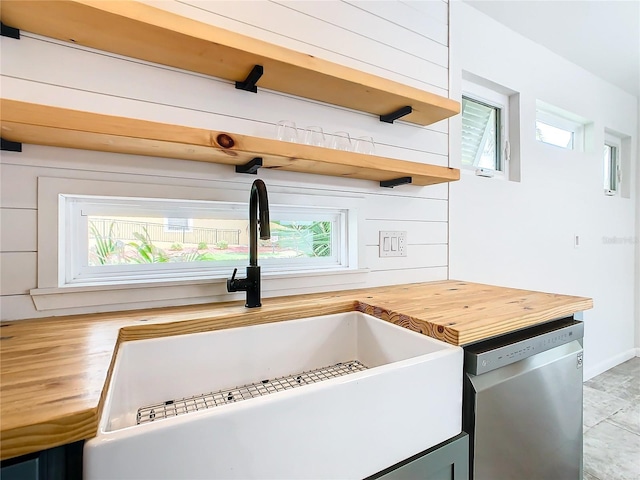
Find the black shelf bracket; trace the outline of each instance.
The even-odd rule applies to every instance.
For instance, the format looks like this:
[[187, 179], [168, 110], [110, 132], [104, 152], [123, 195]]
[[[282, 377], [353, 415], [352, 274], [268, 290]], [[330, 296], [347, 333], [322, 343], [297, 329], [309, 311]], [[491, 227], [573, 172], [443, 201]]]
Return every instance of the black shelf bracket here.
[[0, 35], [3, 36], [12, 38], [16, 39], [20, 39], [20, 30], [17, 28], [12, 27], [4, 24], [5, 23], [0, 22]]
[[255, 65], [244, 81], [236, 81], [235, 88], [255, 93], [257, 93], [257, 88], [256, 84], [263, 74], [264, 70], [262, 65]]
[[236, 173], [257, 174], [257, 170], [263, 165], [262, 157], [254, 157], [251, 161], [244, 165], [237, 165], [235, 168]]
[[381, 181], [380, 183], [380, 187], [391, 188], [401, 185], [407, 184], [411, 184], [412, 182], [412, 177], [401, 177], [399, 178], [385, 181]]
[[387, 123], [392, 123], [396, 120], [411, 113], [413, 111], [411, 106], [405, 106], [395, 111], [385, 115], [380, 115], [380, 121]]
[[23, 143], [10, 141], [3, 138], [0, 138], [0, 150], [4, 151], [21, 152], [22, 152], [22, 144]]

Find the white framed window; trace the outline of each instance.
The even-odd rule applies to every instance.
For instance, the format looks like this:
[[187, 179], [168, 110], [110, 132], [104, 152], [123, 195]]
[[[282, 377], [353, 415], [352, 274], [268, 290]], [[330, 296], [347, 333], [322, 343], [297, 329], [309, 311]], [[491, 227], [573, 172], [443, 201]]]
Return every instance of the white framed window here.
[[569, 150], [576, 150], [580, 151], [584, 150], [584, 127], [586, 122], [576, 115], [541, 101], [537, 99], [536, 104], [535, 137], [538, 142]]
[[[226, 292], [226, 281], [236, 267], [241, 273], [248, 262], [248, 255], [242, 251], [248, 237], [248, 207], [250, 183], [212, 180], [196, 183], [186, 179], [184, 184], [129, 183], [120, 179], [94, 180], [78, 178], [38, 177], [38, 232], [37, 287], [29, 292], [38, 311], [66, 310], [81, 313], [240, 300], [244, 294]], [[333, 289], [338, 285], [365, 285], [367, 276], [365, 249], [358, 248], [364, 223], [357, 213], [364, 205], [364, 195], [347, 191], [327, 196], [325, 190], [268, 185], [273, 237], [260, 243], [259, 258], [263, 279], [263, 296], [306, 293], [311, 287]], [[192, 235], [203, 235], [203, 229], [215, 229], [218, 237], [158, 239], [157, 235], [178, 235], [184, 232], [164, 232], [164, 218], [192, 218]], [[331, 240], [327, 251], [327, 241], [308, 241], [313, 222], [331, 222]], [[140, 223], [151, 221], [159, 226], [154, 233], [147, 227], [148, 239]], [[133, 222], [138, 228], [130, 240], [125, 230], [130, 227]], [[117, 255], [138, 259], [131, 262], [118, 262]], [[219, 255], [237, 249], [235, 256]], [[297, 247], [292, 239], [293, 232], [297, 235]], [[90, 233], [92, 223], [98, 234]], [[221, 221], [245, 223], [232, 225]], [[203, 223], [216, 220], [217, 225]]]
[[506, 176], [509, 158], [509, 107], [509, 99], [507, 95], [485, 86], [463, 79], [462, 112], [462, 137], [461, 164], [462, 168], [473, 170], [477, 175], [486, 176]]
[[603, 152], [604, 189], [605, 195], [614, 196], [618, 194], [622, 178], [621, 165], [621, 139], [613, 135], [606, 133]]
[[[64, 212], [65, 223], [60, 240], [64, 257], [60, 260], [65, 268], [64, 285], [112, 282], [121, 283], [149, 280], [228, 276], [233, 268], [240, 268], [248, 264], [249, 241], [248, 232], [248, 205], [231, 202], [112, 197], [60, 194], [60, 207]], [[264, 273], [344, 268], [348, 268], [348, 249], [346, 232], [349, 210], [326, 207], [302, 207], [291, 205], [270, 205], [271, 235], [270, 240], [259, 240], [259, 259]], [[166, 219], [180, 219], [175, 228], [166, 228]]]

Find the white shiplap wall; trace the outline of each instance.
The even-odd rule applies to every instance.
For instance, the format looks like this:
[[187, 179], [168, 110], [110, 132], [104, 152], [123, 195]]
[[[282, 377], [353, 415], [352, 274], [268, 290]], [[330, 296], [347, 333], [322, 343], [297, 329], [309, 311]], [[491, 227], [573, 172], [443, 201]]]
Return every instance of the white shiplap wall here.
[[[299, 125], [322, 125], [327, 132], [345, 130], [356, 136], [373, 135], [379, 155], [439, 165], [448, 165], [448, 125], [446, 121], [425, 128], [400, 122], [393, 125], [382, 124], [372, 115], [264, 90], [255, 95], [235, 90], [227, 81], [88, 49], [23, 32], [21, 41], [1, 37], [2, 97], [96, 112], [273, 138], [276, 121], [292, 118]], [[244, 2], [241, 1], [150, 1], [146, 3], [183, 15], [443, 95], [448, 96], [448, 4], [443, 1], [406, 1], [346, 2], [342, 1]], [[38, 284], [38, 177], [51, 177], [167, 185], [167, 196], [171, 196], [171, 186], [241, 189], [248, 190], [254, 178], [235, 174], [231, 168], [213, 164], [25, 145], [22, 153], [3, 152], [0, 166], [1, 186], [0, 288], [2, 320], [240, 298], [225, 294], [222, 281], [203, 285], [214, 293], [183, 300], [153, 301], [37, 311], [29, 293], [30, 289], [54, 286]], [[448, 185], [381, 189], [372, 182], [271, 171], [259, 172], [271, 191], [328, 196], [355, 195], [363, 199], [359, 214], [362, 226], [359, 233], [360, 266], [370, 269], [354, 283], [353, 276], [308, 277], [289, 282], [265, 281], [265, 295], [280, 295], [442, 279], [447, 278], [448, 250]], [[408, 258], [378, 258], [378, 230], [406, 230], [408, 234]]]

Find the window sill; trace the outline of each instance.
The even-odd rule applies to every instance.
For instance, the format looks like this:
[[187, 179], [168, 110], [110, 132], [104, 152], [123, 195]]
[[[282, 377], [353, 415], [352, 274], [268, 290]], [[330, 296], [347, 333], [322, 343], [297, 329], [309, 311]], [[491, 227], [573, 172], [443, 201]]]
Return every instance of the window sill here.
[[[231, 294], [226, 291], [226, 278], [204, 279], [191, 279], [177, 281], [149, 281], [130, 283], [76, 284], [60, 287], [31, 289], [30, 294], [37, 311], [48, 311], [65, 310], [65, 314], [137, 309], [180, 305], [235, 301], [244, 299], [244, 292]], [[365, 282], [368, 269], [338, 269], [322, 271], [304, 271], [283, 273], [275, 272], [263, 274], [262, 294], [264, 298], [331, 290], [347, 285], [351, 288]], [[301, 277], [309, 281], [300, 282]]]

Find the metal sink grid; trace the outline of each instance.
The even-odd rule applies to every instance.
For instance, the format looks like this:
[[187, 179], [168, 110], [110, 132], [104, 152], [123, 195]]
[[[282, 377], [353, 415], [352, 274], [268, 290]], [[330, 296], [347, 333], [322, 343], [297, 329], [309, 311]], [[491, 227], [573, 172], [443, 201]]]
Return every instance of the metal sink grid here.
[[268, 379], [258, 382], [228, 389], [167, 401], [139, 408], [137, 412], [137, 425], [194, 412], [258, 397], [307, 385], [365, 370], [369, 367], [356, 360], [345, 362], [341, 362], [334, 365], [274, 379]]

